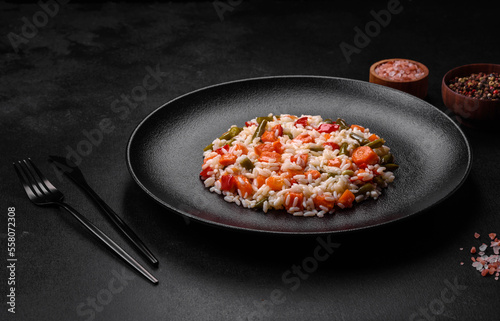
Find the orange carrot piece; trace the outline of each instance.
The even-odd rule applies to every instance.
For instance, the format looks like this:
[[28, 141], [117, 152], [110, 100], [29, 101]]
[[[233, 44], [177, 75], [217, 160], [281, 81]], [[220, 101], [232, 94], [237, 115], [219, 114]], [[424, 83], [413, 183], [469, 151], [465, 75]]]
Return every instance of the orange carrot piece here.
[[242, 175], [236, 175], [235, 178], [236, 186], [238, 190], [242, 197], [248, 197], [252, 195], [253, 193], [253, 189], [247, 177]]
[[284, 185], [285, 185], [284, 180], [284, 178], [277, 176], [272, 176], [268, 178], [267, 177], [266, 183], [272, 190], [277, 191], [281, 190]]
[[224, 166], [227, 166], [235, 163], [237, 158], [238, 157], [232, 154], [228, 153], [223, 155], [222, 155], [219, 161], [220, 164]]
[[350, 127], [352, 130], [357, 129], [361, 131], [362, 132], [364, 132], [365, 128], [361, 126], [357, 125], [353, 125], [355, 124], [351, 125]]
[[379, 160], [379, 156], [368, 146], [360, 146], [354, 150], [352, 157], [352, 159], [358, 166], [362, 164], [371, 165], [377, 164]]
[[248, 150], [246, 146], [240, 144], [236, 144], [233, 148], [233, 151], [237, 151], [241, 150], [243, 152], [240, 154], [245, 155], [248, 153]]
[[281, 154], [277, 153], [273, 151], [265, 151], [263, 152], [262, 152], [258, 160], [261, 162], [270, 162], [275, 163], [280, 162], [281, 158]]
[[341, 197], [339, 198], [338, 203], [342, 204], [345, 207], [351, 207], [353, 202], [355, 198], [354, 194], [349, 190], [345, 190]]
[[327, 201], [325, 198], [327, 197], [324, 195], [318, 195], [313, 199], [315, 206], [318, 210], [323, 210], [319, 207], [322, 206], [323, 206], [327, 208], [328, 210], [329, 211], [334, 208], [335, 203], [333, 202], [335, 201]]
[[304, 173], [306, 177], [307, 178], [310, 173], [312, 177], [314, 179], [320, 178], [321, 174], [319, 171], [315, 170], [310, 170]]
[[295, 163], [304, 168], [307, 166], [308, 154], [300, 154], [298, 158], [296, 155], [291, 156], [290, 161]]
[[274, 131], [267, 131], [262, 134], [261, 139], [262, 142], [273, 142], [277, 140], [276, 136]]
[[376, 140], [380, 138], [378, 135], [374, 134], [370, 135], [372, 136], [369, 136], [368, 140], [371, 142]]
[[262, 175], [258, 175], [256, 179], [255, 180], [258, 188], [262, 187], [261, 186], [265, 184], [266, 178], [266, 177]]
[[301, 134], [296, 137], [295, 136], [295, 140], [299, 140], [303, 142], [304, 143], [309, 143], [314, 142], [314, 138], [307, 134]]
[[285, 207], [287, 210], [294, 206], [293, 206], [295, 202], [295, 208], [296, 207], [300, 209], [298, 210], [303, 210], [303, 193], [288, 192], [286, 197], [285, 200], [289, 197], [289, 201], [287, 204], [285, 201]]

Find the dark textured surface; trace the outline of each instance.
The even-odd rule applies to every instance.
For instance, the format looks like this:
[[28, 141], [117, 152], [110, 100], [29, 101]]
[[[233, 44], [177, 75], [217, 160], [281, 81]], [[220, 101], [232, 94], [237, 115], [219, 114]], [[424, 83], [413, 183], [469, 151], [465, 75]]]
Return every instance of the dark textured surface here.
[[[451, 120], [433, 106], [408, 94], [365, 82], [337, 78], [315, 77], [270, 77], [234, 82], [206, 88], [181, 97], [163, 106], [148, 116], [133, 133], [127, 149], [129, 168], [134, 178], [146, 192], [161, 204], [186, 216], [207, 223], [244, 230], [299, 234], [348, 231], [371, 227], [395, 221], [421, 212], [447, 197], [463, 183], [470, 169], [472, 158], [471, 151], [464, 135]], [[386, 139], [401, 168], [396, 172], [397, 180], [384, 192], [380, 202], [370, 201], [332, 216], [308, 219], [286, 215], [281, 211], [271, 211], [265, 216], [262, 211], [253, 211], [225, 202], [221, 196], [207, 191], [197, 174], [200, 170], [200, 151], [233, 124], [240, 126], [259, 115], [282, 114], [302, 115], [306, 113], [334, 119], [341, 117], [349, 123], [361, 124]], [[185, 135], [196, 128], [196, 135]]]
[[[370, 64], [384, 58], [405, 57], [424, 63], [430, 69], [428, 102], [444, 111], [440, 89], [441, 78], [451, 67], [480, 62], [499, 63], [498, 14], [487, 1], [446, 4], [416, 1], [401, 1], [402, 10], [347, 62], [339, 46], [343, 42], [353, 45], [356, 31], [375, 19], [369, 11], [386, 9], [389, 2], [258, 2], [244, 1], [220, 19], [211, 2], [189, 3], [110, 3], [87, 5], [70, 2], [15, 51], [8, 40], [9, 33], [22, 34], [22, 26], [41, 10], [37, 5], [1, 4], [0, 22], [0, 175], [0, 247], [2, 260], [0, 294], [5, 302], [7, 291], [7, 206], [16, 206], [16, 315], [9, 314], [5, 303], [0, 304], [0, 320], [348, 320], [498, 320], [500, 293], [497, 280], [481, 277], [470, 265], [469, 248], [487, 241], [486, 233], [500, 232], [498, 184], [499, 132], [464, 129], [475, 156], [469, 179], [454, 195], [425, 214], [378, 229], [330, 237], [341, 245], [324, 260], [325, 251], [314, 251], [321, 242], [315, 237], [274, 236], [228, 231], [184, 220], [156, 204], [134, 183], [126, 169], [125, 150], [131, 132], [147, 114], [173, 98], [205, 86], [245, 78], [278, 75], [321, 75], [367, 80]], [[59, 178], [46, 161], [48, 154], [65, 154], [80, 147], [83, 153], [80, 166], [90, 184], [143, 239], [160, 260], [159, 269], [151, 269], [161, 282], [156, 287], [126, 269], [129, 280], [118, 281], [114, 273], [122, 271], [122, 263], [97, 244], [67, 213], [55, 209], [37, 207], [29, 202], [16, 178], [10, 162], [30, 156], [65, 195], [68, 201], [137, 258], [133, 251], [86, 196], [64, 177]], [[149, 69], [161, 69], [161, 84], [154, 89], [154, 79], [148, 79], [146, 96], [141, 88]], [[95, 144], [90, 146], [83, 131], [94, 133]], [[294, 276], [291, 271], [305, 263], [307, 271]], [[449, 290], [448, 282], [460, 283], [459, 289]], [[101, 138], [96, 133], [100, 123], [106, 131]], [[278, 288], [282, 297], [269, 303]], [[480, 241], [472, 238], [475, 231], [482, 234]], [[97, 298], [96, 308], [85, 304]], [[128, 104], [121, 95], [134, 96]]]

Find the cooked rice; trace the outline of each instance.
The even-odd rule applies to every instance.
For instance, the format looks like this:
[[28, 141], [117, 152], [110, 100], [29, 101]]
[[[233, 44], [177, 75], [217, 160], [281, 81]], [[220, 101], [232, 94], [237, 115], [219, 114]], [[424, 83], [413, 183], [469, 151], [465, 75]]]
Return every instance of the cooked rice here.
[[[352, 202], [346, 203], [341, 197], [347, 190], [351, 192], [356, 203], [372, 198], [377, 200], [384, 188], [395, 179], [393, 172], [386, 170], [381, 160], [383, 156], [389, 154], [390, 150], [386, 145], [372, 148], [379, 160], [372, 164], [356, 164], [351, 155], [361, 143], [352, 134], [369, 141], [374, 140], [374, 135], [366, 128], [355, 126], [341, 128], [328, 132], [321, 128], [332, 129], [335, 124], [325, 127], [320, 127], [327, 123], [319, 116], [303, 115], [299, 117], [288, 115], [273, 116], [269, 114], [265, 135], [251, 139], [258, 127], [257, 118], [248, 122], [237, 135], [229, 139], [216, 138], [211, 147], [203, 153], [204, 159], [201, 176], [205, 186], [212, 192], [224, 195], [224, 200], [249, 208], [259, 207], [266, 213], [271, 209], [280, 210], [284, 209], [295, 216], [315, 216], [322, 217], [326, 214], [333, 214], [337, 208], [341, 209], [352, 206]], [[366, 184], [372, 184], [371, 188], [362, 193], [358, 191]], [[342, 155], [338, 147], [346, 143], [346, 154]], [[303, 127], [304, 117], [308, 123]], [[302, 119], [302, 123], [297, 123], [297, 119]], [[252, 166], [248, 166], [249, 160]]]

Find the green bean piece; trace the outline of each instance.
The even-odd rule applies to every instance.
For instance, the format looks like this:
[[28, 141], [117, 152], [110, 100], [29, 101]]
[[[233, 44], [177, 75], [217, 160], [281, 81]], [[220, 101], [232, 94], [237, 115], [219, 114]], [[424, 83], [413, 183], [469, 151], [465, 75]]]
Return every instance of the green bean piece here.
[[248, 170], [252, 170], [255, 167], [252, 161], [247, 157], [244, 158], [244, 159], [240, 161], [241, 166]]
[[285, 133], [285, 135], [286, 135], [291, 139], [293, 139], [294, 138], [292, 133]]
[[390, 164], [385, 164], [384, 166], [387, 170], [392, 171], [393, 171], [399, 168], [399, 165], [398, 165], [394, 163], [388, 163]]
[[345, 170], [340, 174], [345, 175], [352, 176], [354, 175], [354, 171], [350, 170]]
[[393, 163], [394, 162], [394, 158], [393, 154], [389, 153], [385, 155], [381, 158], [381, 163], [382, 165], [390, 163]]
[[208, 145], [202, 150], [204, 151], [211, 150], [213, 147], [213, 143], [212, 143]]
[[263, 206], [264, 202], [268, 200], [268, 198], [266, 197], [262, 199], [255, 204], [254, 208], [263, 208]]
[[341, 130], [342, 129], [346, 129], [350, 128], [348, 124], [347, 125], [346, 121], [340, 118], [339, 117], [336, 121], [336, 124], [338, 124]]
[[328, 119], [330, 118], [326, 119], [322, 122], [329, 124], [332, 124], [333, 123], [332, 119]]
[[324, 150], [324, 147], [319, 145], [314, 145], [310, 147], [311, 152], [312, 151], [319, 152]]
[[373, 190], [374, 188], [374, 187], [371, 183], [367, 183], [360, 187], [360, 188], [356, 194], [359, 195], [363, 195], [368, 192]]
[[268, 122], [264, 119], [259, 125], [254, 133], [252, 137], [252, 142], [256, 137], [260, 137], [264, 133]]
[[219, 139], [229, 140], [234, 137], [238, 135], [242, 130], [242, 128], [234, 127], [232, 127], [228, 130], [230, 131], [225, 132], [222, 136], [219, 137]]
[[347, 155], [348, 153], [347, 147], [348, 149], [348, 144], [344, 142], [344, 143], [341, 144], [339, 151], [339, 155]]
[[382, 185], [386, 182], [385, 181], [381, 176], [376, 176], [373, 178], [373, 182], [377, 184], [378, 185]]
[[384, 145], [385, 141], [384, 139], [380, 138], [381, 139], [377, 139], [365, 145], [371, 147], [373, 149], [378, 148]]
[[269, 121], [267, 122], [272, 121], [275, 119], [271, 116], [267, 116], [265, 117], [257, 117], [257, 119], [256, 119], [258, 124], [259, 124], [264, 120]]
[[352, 133], [351, 132], [350, 137], [354, 139], [360, 143], [360, 145], [365, 145], [369, 143], [370, 143], [370, 141], [361, 136], [358, 135], [354, 133]]

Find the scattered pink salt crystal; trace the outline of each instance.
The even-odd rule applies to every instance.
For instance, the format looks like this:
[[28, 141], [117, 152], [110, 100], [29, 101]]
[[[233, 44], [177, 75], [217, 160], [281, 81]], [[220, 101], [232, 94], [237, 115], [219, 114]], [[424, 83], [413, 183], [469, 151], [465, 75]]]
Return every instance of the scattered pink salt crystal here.
[[474, 235], [474, 236], [476, 239], [480, 237], [480, 234], [478, 234], [477, 231]]

